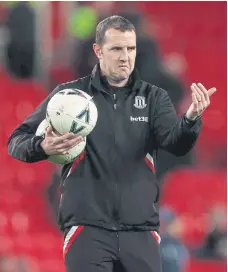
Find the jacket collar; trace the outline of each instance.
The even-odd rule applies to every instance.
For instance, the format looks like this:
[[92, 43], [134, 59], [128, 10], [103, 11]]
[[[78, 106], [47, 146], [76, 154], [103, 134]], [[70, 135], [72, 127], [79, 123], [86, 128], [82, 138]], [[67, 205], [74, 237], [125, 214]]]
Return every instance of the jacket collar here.
[[[98, 63], [93, 69], [91, 75], [90, 84], [96, 89], [100, 91], [107, 92], [102, 84], [101, 80], [101, 76], [100, 67]], [[132, 84], [132, 90], [135, 91], [141, 87], [141, 80], [139, 75], [136, 69], [136, 67], [131, 74]]]

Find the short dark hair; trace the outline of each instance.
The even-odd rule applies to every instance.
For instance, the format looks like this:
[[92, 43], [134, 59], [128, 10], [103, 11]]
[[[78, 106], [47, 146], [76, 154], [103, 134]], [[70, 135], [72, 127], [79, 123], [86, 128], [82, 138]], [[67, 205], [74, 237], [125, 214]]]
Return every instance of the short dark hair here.
[[109, 17], [108, 17], [100, 22], [97, 26], [96, 29], [96, 38], [95, 40], [98, 45], [102, 45], [102, 44], [104, 41], [105, 34], [107, 30], [112, 28], [123, 32], [128, 31], [133, 31], [136, 33], [135, 27], [134, 26], [130, 21], [125, 18], [121, 16], [114, 15]]

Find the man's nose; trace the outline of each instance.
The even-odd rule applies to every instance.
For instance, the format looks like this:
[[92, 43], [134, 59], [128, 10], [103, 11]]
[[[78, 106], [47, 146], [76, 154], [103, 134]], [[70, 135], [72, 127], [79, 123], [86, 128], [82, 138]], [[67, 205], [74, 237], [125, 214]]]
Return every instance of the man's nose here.
[[120, 56], [120, 60], [123, 61], [127, 61], [128, 59], [128, 53], [127, 49], [123, 49], [121, 52]]

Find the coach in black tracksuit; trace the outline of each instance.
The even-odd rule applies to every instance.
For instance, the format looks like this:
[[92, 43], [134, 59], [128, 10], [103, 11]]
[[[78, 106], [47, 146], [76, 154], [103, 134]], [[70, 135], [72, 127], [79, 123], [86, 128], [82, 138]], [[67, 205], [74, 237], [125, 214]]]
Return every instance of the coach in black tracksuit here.
[[153, 172], [145, 162], [145, 158], [152, 163], [152, 157], [156, 163], [156, 152], [158, 148], [163, 148], [178, 156], [186, 154], [194, 145], [198, 136], [201, 125], [201, 115], [203, 111], [209, 104], [209, 96], [215, 91], [215, 87], [208, 91], [200, 84], [191, 86], [192, 94], [192, 103], [186, 113], [181, 118], [177, 117], [166, 91], [142, 81], [134, 69], [136, 50], [136, 36], [134, 26], [124, 18], [117, 16], [113, 16], [106, 19], [99, 24], [96, 31], [96, 42], [93, 49], [99, 60], [99, 64], [94, 69], [90, 76], [71, 82], [59, 85], [35, 111], [14, 131], [9, 140], [9, 153], [14, 157], [25, 162], [35, 162], [46, 159], [48, 155], [57, 154], [62, 154], [79, 142], [82, 138], [75, 138], [69, 133], [62, 136], [53, 136], [51, 127], [47, 131], [44, 139], [34, 135], [39, 124], [45, 117], [47, 104], [51, 97], [58, 91], [69, 88], [81, 89], [91, 95], [98, 109], [98, 120], [95, 128], [87, 138], [86, 152], [74, 164], [64, 165], [62, 173], [62, 193], [59, 214], [59, 223], [65, 237], [63, 250], [67, 272], [108, 272], [112, 271], [114, 260], [119, 260], [127, 272], [161, 272], [159, 248], [160, 238], [158, 234], [159, 220], [158, 202], [159, 198], [159, 184]]

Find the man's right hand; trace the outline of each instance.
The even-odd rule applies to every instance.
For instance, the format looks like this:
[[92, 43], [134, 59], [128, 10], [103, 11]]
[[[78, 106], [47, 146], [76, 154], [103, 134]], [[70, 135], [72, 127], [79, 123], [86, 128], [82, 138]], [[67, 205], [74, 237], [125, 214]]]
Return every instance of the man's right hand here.
[[76, 136], [72, 133], [68, 133], [64, 135], [58, 136], [55, 134], [54, 133], [51, 126], [49, 126], [46, 131], [44, 140], [40, 144], [43, 149], [47, 155], [62, 155], [66, 154], [69, 150], [78, 144], [83, 140], [83, 136], [75, 137]]

